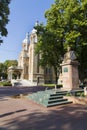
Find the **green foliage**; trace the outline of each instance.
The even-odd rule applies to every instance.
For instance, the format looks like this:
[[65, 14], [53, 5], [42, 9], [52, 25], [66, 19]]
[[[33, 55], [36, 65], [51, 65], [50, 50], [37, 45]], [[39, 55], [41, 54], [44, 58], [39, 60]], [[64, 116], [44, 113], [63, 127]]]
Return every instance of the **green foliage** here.
[[3, 63], [0, 63], [0, 77], [4, 78], [2, 79], [7, 79], [7, 73], [8, 67], [13, 66], [17, 66], [18, 64], [17, 60], [7, 60]]
[[54, 89], [55, 88], [55, 84], [44, 84], [43, 86], [47, 87], [45, 88], [48, 89]]
[[80, 63], [79, 68], [79, 73], [81, 82], [84, 82], [84, 79], [87, 78], [87, 45], [83, 45], [79, 47], [78, 50], [78, 55], [79, 55], [78, 59]]
[[13, 85], [9, 82], [3, 82], [3, 86], [11, 86]]
[[[85, 34], [87, 33], [87, 12], [86, 8], [87, 4], [86, 0], [85, 2], [77, 0], [73, 1], [74, 0], [56, 0], [55, 2], [47, 12], [46, 10], [45, 16], [47, 19], [47, 24], [48, 28], [50, 28], [57, 36], [60, 43], [62, 38], [64, 45], [65, 49], [67, 46], [67, 45], [72, 46], [75, 48], [76, 46], [77, 40], [79, 45], [82, 39], [83, 42], [83, 40], [87, 42], [87, 38]], [[78, 42], [78, 38], [80, 39]]]
[[84, 97], [84, 95], [85, 97], [84, 92], [76, 92], [71, 94], [69, 91], [66, 95], [67, 96], [73, 96], [80, 97]]
[[77, 92], [76, 91], [75, 96], [82, 97], [84, 97], [84, 95], [85, 97], [84, 92]]
[[46, 11], [45, 13], [45, 17], [47, 21], [46, 26], [45, 26], [42, 24], [41, 24], [37, 26], [38, 42], [36, 49], [36, 51], [37, 53], [42, 55], [42, 58], [40, 62], [41, 65], [45, 65], [49, 64], [49, 65], [54, 67], [56, 78], [58, 77], [57, 72], [60, 72], [60, 68], [61, 58], [63, 58], [64, 54], [66, 51], [67, 46], [71, 46], [76, 52], [77, 57], [80, 63], [80, 79], [83, 79], [85, 75], [84, 72], [86, 70], [87, 62], [86, 58], [87, 52], [87, 35], [86, 37], [87, 31], [87, 1], [73, 0], [55, 0], [54, 4], [52, 4], [51, 8]]
[[9, 5], [11, 0], [0, 0], [0, 43], [4, 42], [3, 41], [1, 38], [1, 36], [7, 36], [8, 32], [6, 26], [8, 23], [9, 19], [8, 18], [9, 13], [10, 15]]
[[36, 53], [42, 56], [41, 57], [39, 64], [44, 67], [47, 65], [51, 67], [54, 67], [54, 69], [56, 77], [56, 83], [57, 81], [58, 76], [57, 73], [58, 72], [60, 71], [60, 64], [61, 58], [60, 58], [61, 56], [60, 49], [62, 53], [62, 48], [60, 44], [57, 43], [57, 39], [54, 33], [52, 33], [49, 29], [48, 31], [47, 27], [43, 26], [43, 24], [42, 24], [40, 25], [39, 25], [36, 27], [38, 36], [38, 43], [36, 47]]
[[17, 66], [18, 65], [18, 61], [16, 60], [6, 60], [4, 63], [5, 66], [7, 66], [7, 68], [11, 66]]
[[[45, 84], [42, 86], [46, 86], [48, 90], [49, 89], [54, 89], [55, 88], [55, 84]], [[64, 86], [60, 85], [57, 85], [57, 88], [62, 88]]]
[[71, 94], [69, 93], [67, 93], [66, 96], [71, 96]]
[[80, 96], [81, 94], [82, 93], [79, 92], [75, 93], [75, 96]]
[[7, 77], [7, 67], [2, 63], [0, 63], [0, 77], [3, 77], [5, 80]]
[[0, 82], [0, 86], [12, 86], [11, 82], [7, 81], [3, 82]]
[[83, 91], [80, 95], [82, 97], [84, 97], [85, 96]]

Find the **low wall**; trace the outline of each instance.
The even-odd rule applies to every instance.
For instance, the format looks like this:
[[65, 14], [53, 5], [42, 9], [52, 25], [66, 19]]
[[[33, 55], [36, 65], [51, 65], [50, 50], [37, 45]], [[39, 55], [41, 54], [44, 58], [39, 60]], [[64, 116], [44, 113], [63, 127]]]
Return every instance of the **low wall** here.
[[70, 102], [71, 100], [74, 104], [78, 104], [87, 105], [87, 97], [81, 97], [69, 96], [64, 96], [64, 98], [67, 98]]

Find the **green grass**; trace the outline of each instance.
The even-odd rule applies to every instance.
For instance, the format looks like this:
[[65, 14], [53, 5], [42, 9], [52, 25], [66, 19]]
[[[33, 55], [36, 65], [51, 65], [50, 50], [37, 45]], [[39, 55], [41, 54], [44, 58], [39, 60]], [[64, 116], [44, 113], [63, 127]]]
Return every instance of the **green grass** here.
[[54, 84], [45, 84], [42, 86], [54, 87], [56, 85]]
[[[43, 86], [50, 88], [55, 88], [55, 84], [44, 84]], [[61, 88], [63, 86], [61, 85], [57, 85], [57, 88]]]
[[74, 95], [68, 92], [66, 95], [66, 96], [70, 96], [81, 97], [85, 97], [84, 92], [75, 92]]

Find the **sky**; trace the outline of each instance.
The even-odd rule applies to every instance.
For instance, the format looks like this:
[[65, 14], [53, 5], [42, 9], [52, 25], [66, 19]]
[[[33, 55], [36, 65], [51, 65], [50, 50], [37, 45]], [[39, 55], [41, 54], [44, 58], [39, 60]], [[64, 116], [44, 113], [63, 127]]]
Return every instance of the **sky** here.
[[46, 20], [44, 16], [45, 11], [49, 9], [54, 2], [54, 0], [12, 0], [9, 6], [10, 7], [10, 11], [9, 20], [10, 20], [6, 27], [8, 31], [8, 33], [7, 37], [3, 37], [2, 39], [4, 40], [0, 47], [0, 62], [5, 62], [7, 60], [18, 60], [18, 57], [22, 48], [22, 41], [23, 41], [25, 37], [27, 32], [31, 32], [34, 26], [36, 21], [38, 20], [40, 23], [44, 23], [45, 25], [46, 21]]

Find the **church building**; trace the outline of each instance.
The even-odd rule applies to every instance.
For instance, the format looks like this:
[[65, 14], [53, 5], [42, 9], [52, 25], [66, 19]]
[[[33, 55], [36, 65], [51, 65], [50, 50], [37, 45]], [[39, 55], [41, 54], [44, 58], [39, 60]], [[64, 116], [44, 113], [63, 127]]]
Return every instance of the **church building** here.
[[8, 72], [8, 76], [9, 80], [13, 79], [13, 74], [16, 73], [17, 75], [17, 79], [25, 79], [31, 82], [34, 82], [39, 84], [40, 83], [54, 83], [55, 81], [55, 77], [54, 73], [53, 68], [51, 68], [47, 66], [43, 68], [44, 67], [39, 66], [39, 61], [41, 57], [40, 55], [36, 54], [35, 53], [35, 48], [38, 43], [37, 40], [38, 42], [37, 34], [37, 30], [33, 28], [33, 30], [29, 33], [31, 34], [27, 33], [25, 38], [22, 42], [22, 49], [19, 55], [18, 62], [18, 66], [16, 67], [12, 67], [14, 66], [9, 67]]

